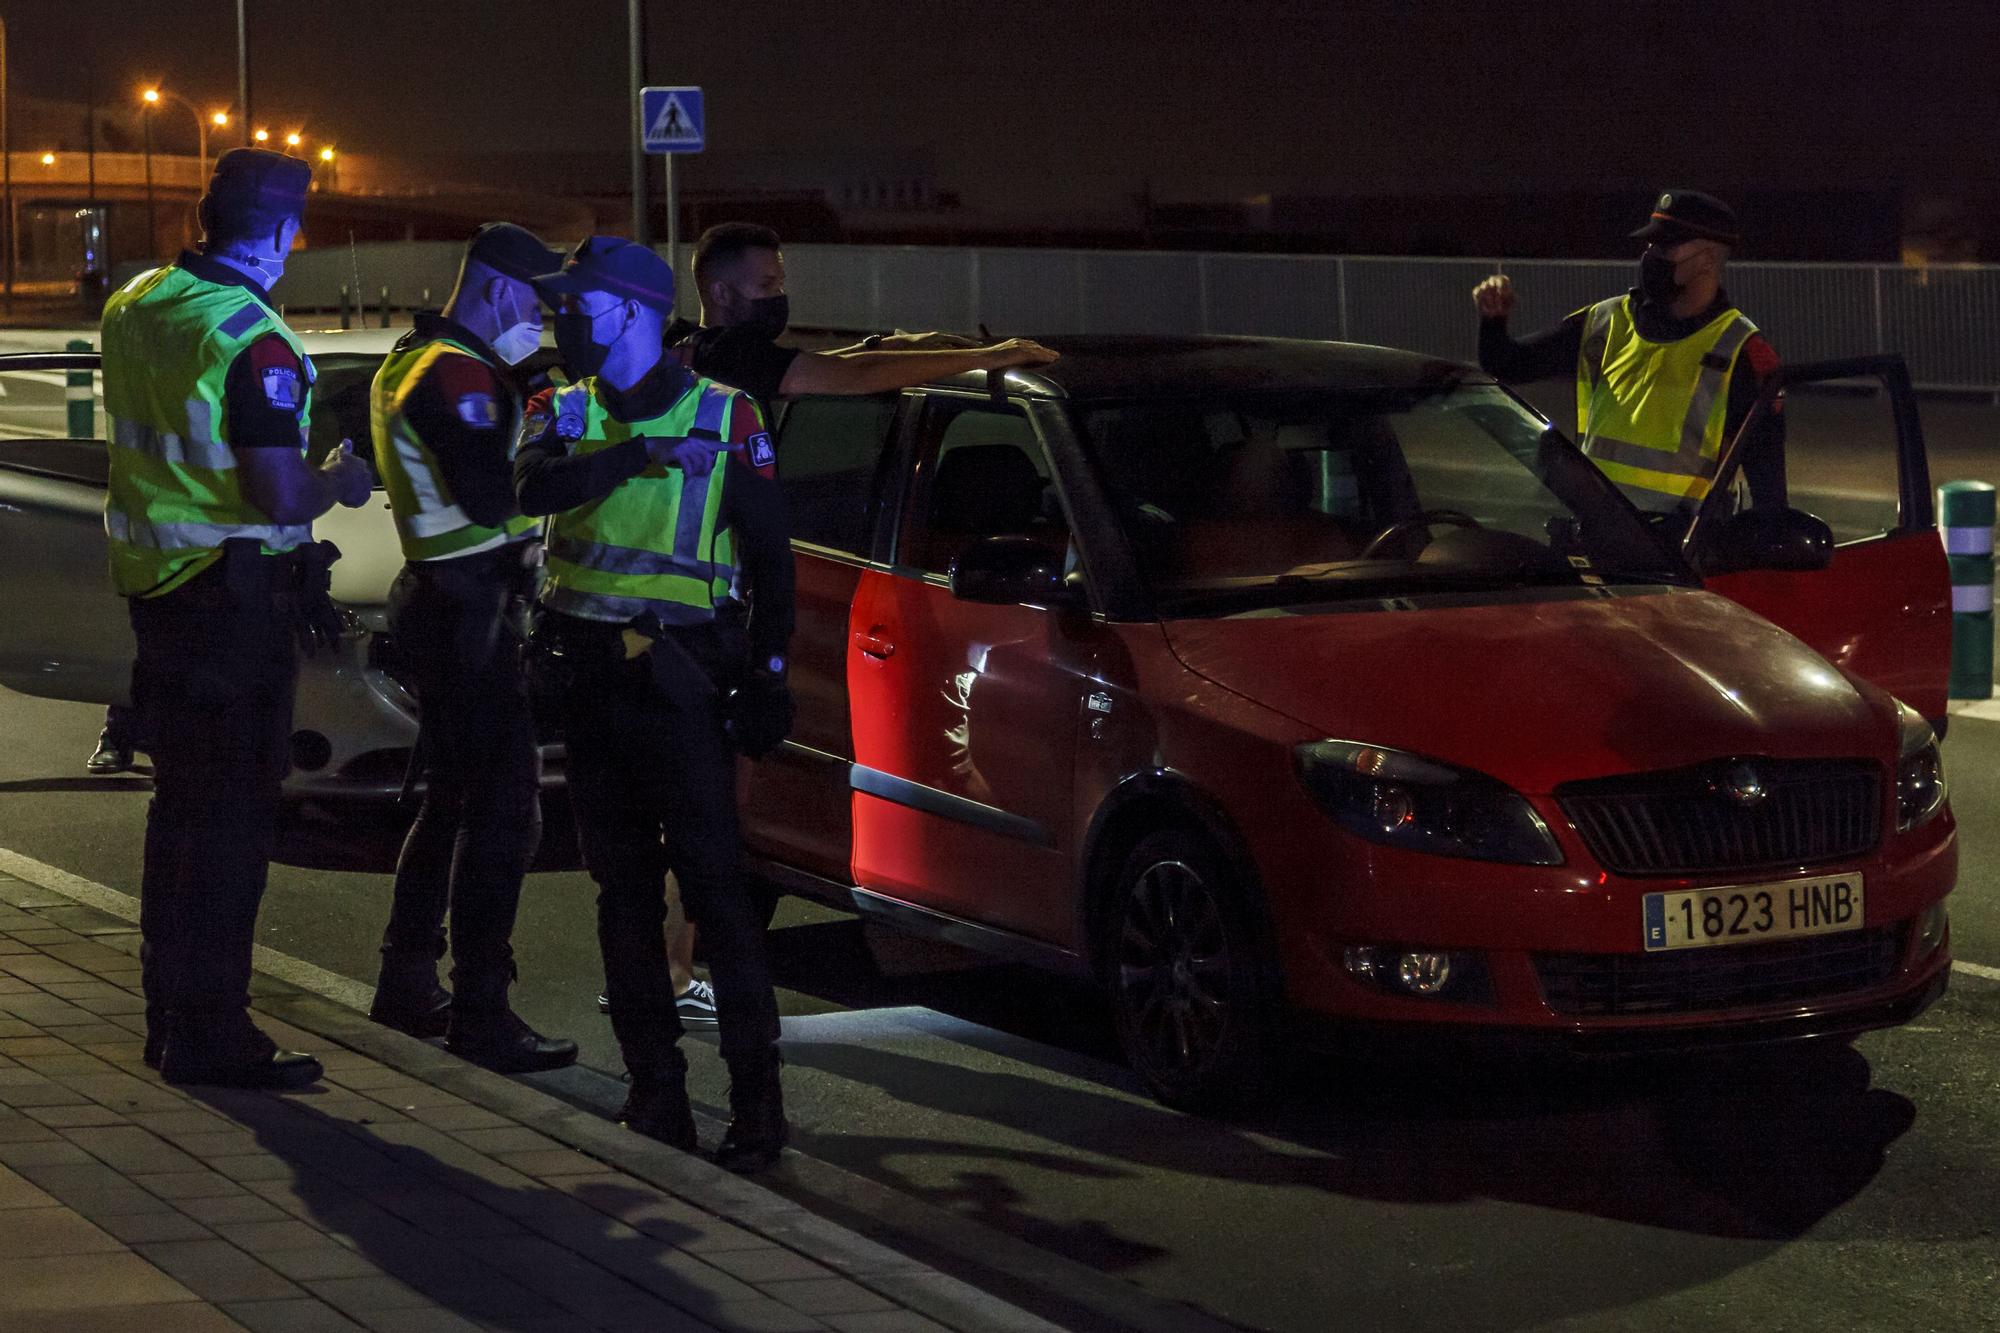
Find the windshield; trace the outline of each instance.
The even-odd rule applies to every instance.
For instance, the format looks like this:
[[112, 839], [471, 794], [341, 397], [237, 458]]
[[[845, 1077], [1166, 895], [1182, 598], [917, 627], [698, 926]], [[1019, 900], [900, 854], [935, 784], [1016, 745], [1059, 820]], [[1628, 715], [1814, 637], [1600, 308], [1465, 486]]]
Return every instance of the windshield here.
[[1434, 388], [1246, 395], [1084, 407], [1080, 412], [1084, 440], [1155, 595], [1169, 602], [1370, 597], [1455, 589], [1634, 581], [1684, 581], [1687, 574], [1645, 523], [1558, 432], [1494, 384]]

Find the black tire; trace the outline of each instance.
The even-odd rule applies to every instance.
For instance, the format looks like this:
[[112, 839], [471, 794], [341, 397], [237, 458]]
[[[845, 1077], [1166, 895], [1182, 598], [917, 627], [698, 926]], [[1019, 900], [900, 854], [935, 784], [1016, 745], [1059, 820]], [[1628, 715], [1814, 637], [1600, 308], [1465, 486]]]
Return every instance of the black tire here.
[[1119, 1041], [1129, 1063], [1161, 1102], [1184, 1111], [1213, 1112], [1244, 1108], [1268, 1099], [1274, 1085], [1274, 1057], [1279, 1037], [1280, 989], [1265, 943], [1260, 912], [1243, 881], [1207, 841], [1181, 830], [1164, 830], [1144, 837], [1124, 862], [1113, 887], [1105, 969]]

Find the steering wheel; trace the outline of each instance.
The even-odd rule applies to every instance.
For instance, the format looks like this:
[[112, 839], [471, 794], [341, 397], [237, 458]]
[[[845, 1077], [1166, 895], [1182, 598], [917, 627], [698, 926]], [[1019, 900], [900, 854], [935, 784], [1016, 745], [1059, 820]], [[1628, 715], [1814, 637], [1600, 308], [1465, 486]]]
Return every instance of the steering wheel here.
[[1374, 557], [1378, 550], [1399, 535], [1440, 524], [1481, 530], [1483, 526], [1476, 518], [1457, 510], [1440, 508], [1425, 510], [1392, 523], [1375, 534], [1362, 549], [1356, 558], [1367, 559]]

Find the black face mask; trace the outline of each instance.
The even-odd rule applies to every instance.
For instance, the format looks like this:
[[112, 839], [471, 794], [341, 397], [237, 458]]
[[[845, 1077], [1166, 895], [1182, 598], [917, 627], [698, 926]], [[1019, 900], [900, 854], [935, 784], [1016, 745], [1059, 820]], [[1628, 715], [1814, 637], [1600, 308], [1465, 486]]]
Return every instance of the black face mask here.
[[597, 374], [602, 368], [610, 350], [609, 346], [596, 340], [595, 327], [599, 319], [582, 310], [557, 313], [553, 320], [553, 329], [559, 355], [566, 371], [574, 382]]
[[788, 295], [780, 294], [749, 301], [750, 316], [739, 323], [739, 327], [750, 329], [763, 338], [774, 340], [784, 333], [789, 324], [789, 310]]
[[1640, 289], [1647, 302], [1663, 307], [1671, 304], [1679, 295], [1682, 289], [1675, 276], [1676, 264], [1657, 250], [1649, 249], [1642, 256], [1640, 263]]

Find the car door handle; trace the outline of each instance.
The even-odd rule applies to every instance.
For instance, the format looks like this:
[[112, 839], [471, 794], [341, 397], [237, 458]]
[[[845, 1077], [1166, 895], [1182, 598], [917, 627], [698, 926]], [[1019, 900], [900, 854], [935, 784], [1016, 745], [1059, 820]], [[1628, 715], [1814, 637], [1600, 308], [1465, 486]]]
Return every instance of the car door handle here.
[[854, 645], [865, 655], [878, 660], [885, 660], [895, 653], [895, 644], [882, 636], [881, 626], [870, 630], [855, 632], [852, 637]]

